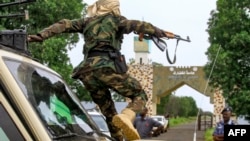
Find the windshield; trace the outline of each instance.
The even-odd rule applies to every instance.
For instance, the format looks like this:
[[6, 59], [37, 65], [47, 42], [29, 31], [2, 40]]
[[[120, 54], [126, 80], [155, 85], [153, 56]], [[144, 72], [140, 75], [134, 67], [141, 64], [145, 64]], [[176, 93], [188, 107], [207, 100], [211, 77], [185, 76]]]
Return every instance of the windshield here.
[[75, 94], [72, 93], [69, 88], [60, 77], [50, 72], [36, 66], [30, 64], [9, 59], [4, 58], [5, 63], [20, 87], [23, 92], [32, 105], [44, 124], [47, 129], [53, 138], [57, 138], [69, 135], [88, 135], [93, 133], [94, 125], [90, 121]]

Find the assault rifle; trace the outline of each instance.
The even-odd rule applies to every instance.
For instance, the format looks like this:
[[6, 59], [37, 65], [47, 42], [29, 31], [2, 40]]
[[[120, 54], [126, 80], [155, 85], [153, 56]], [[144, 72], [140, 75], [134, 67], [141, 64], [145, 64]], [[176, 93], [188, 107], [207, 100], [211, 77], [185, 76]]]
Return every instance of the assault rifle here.
[[[176, 54], [177, 48], [179, 41], [191, 42], [190, 38], [189, 37], [188, 35], [186, 39], [183, 38], [179, 35], [177, 35], [171, 32], [165, 31], [166, 37], [159, 38], [155, 36], [151, 36], [140, 33], [139, 36], [139, 41], [142, 41], [143, 39], [143, 38], [147, 40], [152, 40], [157, 47], [163, 52], [166, 48], [166, 55], [167, 59], [170, 64], [174, 64], [176, 61]], [[170, 60], [167, 47], [167, 43], [162, 39], [176, 39], [177, 41], [175, 51], [174, 57], [172, 62], [171, 59]]]
[[[14, 49], [23, 50], [21, 51], [27, 52], [27, 34], [26, 29], [15, 29], [13, 30], [1, 30], [0, 33], [0, 44], [4, 46], [4, 47], [8, 47]], [[2, 3], [0, 4], [0, 8], [10, 6], [24, 4], [34, 2], [37, 0], [17, 0], [14, 2], [10, 2]], [[0, 18], [12, 18], [21, 17], [25, 17], [25, 19], [28, 19], [28, 12], [26, 9], [24, 13], [17, 14], [1, 15], [0, 14]]]

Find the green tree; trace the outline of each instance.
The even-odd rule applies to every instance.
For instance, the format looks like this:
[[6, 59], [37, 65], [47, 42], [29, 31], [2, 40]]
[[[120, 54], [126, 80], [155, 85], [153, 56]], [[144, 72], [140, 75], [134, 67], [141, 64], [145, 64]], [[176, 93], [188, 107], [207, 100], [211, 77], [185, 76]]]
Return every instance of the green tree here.
[[181, 104], [177, 110], [176, 108], [177, 112], [177, 115], [183, 117], [187, 117], [188, 115], [188, 111], [189, 107], [188, 103], [189, 104], [187, 99], [186, 99], [182, 97], [178, 97], [179, 100], [177, 101], [181, 101], [178, 103]]
[[[42, 43], [30, 43], [29, 48], [32, 53], [34, 57], [39, 59], [41, 63], [46, 64], [51, 68], [60, 73], [66, 81], [70, 84], [72, 84], [71, 74], [73, 67], [68, 56], [67, 52], [67, 48], [72, 49], [76, 44], [79, 40], [79, 35], [71, 33], [72, 34], [62, 34], [46, 40]], [[73, 19], [82, 17], [82, 11], [84, 6], [81, 0], [62, 1], [54, 0], [46, 1], [48, 0], [40, 0], [29, 6], [30, 19], [27, 21], [28, 29], [29, 34], [35, 34], [44, 28], [62, 19]], [[40, 12], [39, 16], [35, 15]]]
[[[208, 78], [211, 70], [212, 74], [210, 78], [210, 86], [221, 89], [223, 91], [223, 95], [226, 100], [227, 104], [234, 108], [234, 112], [238, 115], [250, 115], [250, 86], [250, 56], [249, 58], [250, 50], [250, 7], [249, 9], [250, 1], [248, 0], [229, 0], [217, 0], [217, 9], [211, 12], [211, 16], [208, 22], [208, 27], [207, 31], [209, 34], [209, 40], [210, 44], [211, 44], [206, 53], [208, 57], [208, 61], [204, 68]], [[218, 57], [216, 57], [220, 47], [220, 51]]]
[[170, 115], [174, 117], [177, 116], [178, 116], [179, 113], [178, 112], [180, 108], [180, 103], [181, 105], [180, 101], [181, 100], [177, 97], [173, 95], [170, 95], [168, 102], [166, 106], [166, 113], [170, 113]]
[[165, 108], [166, 113], [170, 113], [170, 115], [175, 116], [187, 117], [192, 116], [196, 116], [198, 111], [198, 109], [195, 100], [191, 97], [186, 96], [180, 97], [176, 97], [178, 96], [171, 95], [168, 100], [168, 101], [166, 105], [166, 110]]
[[[1, 14], [12, 13], [23, 13], [25, 9], [29, 11], [29, 18], [30, 19], [26, 20], [22, 17], [16, 18], [7, 18], [1, 19], [0, 24], [2, 28], [11, 29], [15, 29], [26, 28], [29, 35], [30, 34], [35, 34], [40, 31], [44, 28], [62, 19], [73, 19], [80, 18], [84, 16], [86, 11], [86, 4], [81, 1], [83, 0], [72, 0], [68, 1], [58, 0], [38, 0], [32, 3], [12, 6], [0, 9]], [[41, 63], [46, 65], [54, 70], [59, 73], [81, 98], [85, 99], [89, 99], [89, 95], [86, 94], [86, 90], [81, 86], [83, 86], [80, 82], [76, 81], [71, 78], [71, 74], [73, 70], [73, 67], [70, 61], [67, 51], [75, 47], [77, 42], [79, 41], [79, 34], [75, 33], [68, 34], [61, 34], [52, 38], [48, 39], [41, 43], [29, 43], [29, 50], [34, 58], [35, 58]], [[1, 3], [10, 1], [4, 0], [0, 0]]]
[[160, 115], [165, 115], [166, 113], [166, 107], [168, 102], [171, 95], [171, 94], [168, 95], [164, 97], [161, 97], [160, 100], [160, 104], [157, 104], [157, 114]]
[[184, 99], [182, 100], [187, 102], [185, 104], [187, 105], [184, 107], [188, 107], [184, 110], [186, 110], [186, 115], [184, 116], [196, 116], [198, 112], [199, 109], [198, 108], [195, 101], [192, 97], [188, 96], [181, 97]]
[[196, 101], [191, 97], [186, 97], [189, 99], [189, 103], [190, 107], [188, 115], [191, 116], [196, 116], [199, 110], [199, 109], [196, 104]]

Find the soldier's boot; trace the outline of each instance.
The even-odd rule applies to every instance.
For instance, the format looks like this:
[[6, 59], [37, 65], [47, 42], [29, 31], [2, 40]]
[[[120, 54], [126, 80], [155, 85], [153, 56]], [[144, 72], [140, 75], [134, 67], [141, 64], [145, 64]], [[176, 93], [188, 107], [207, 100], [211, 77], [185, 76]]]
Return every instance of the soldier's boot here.
[[121, 129], [121, 130], [123, 134], [125, 139], [129, 141], [137, 140], [141, 138], [140, 137], [136, 129], [134, 128], [133, 123], [134, 120], [136, 115], [135, 112], [128, 108], [126, 108], [122, 110], [121, 114], [116, 115], [114, 116], [112, 121], [115, 126]]
[[127, 141], [137, 140], [141, 138], [140, 137], [136, 129], [134, 128], [133, 123], [134, 120], [136, 116], [136, 113], [134, 112], [139, 112], [144, 108], [146, 101], [144, 100], [140, 97], [135, 97], [132, 102], [128, 104], [128, 106], [124, 109], [122, 110], [121, 114], [114, 116], [112, 121], [115, 126], [121, 129]]

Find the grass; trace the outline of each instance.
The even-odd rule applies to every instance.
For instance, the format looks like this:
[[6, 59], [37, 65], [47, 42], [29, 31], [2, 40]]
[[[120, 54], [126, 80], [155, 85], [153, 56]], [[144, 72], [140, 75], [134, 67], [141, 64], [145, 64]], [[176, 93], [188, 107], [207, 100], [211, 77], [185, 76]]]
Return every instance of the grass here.
[[169, 123], [170, 127], [171, 127], [182, 124], [188, 123], [196, 120], [196, 117], [189, 117], [185, 118], [183, 117], [180, 117], [176, 118], [170, 118]]
[[210, 128], [206, 130], [205, 133], [205, 141], [213, 141], [212, 132], [213, 134], [214, 128]]

